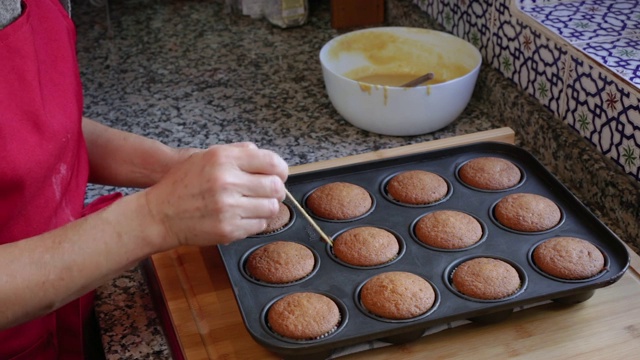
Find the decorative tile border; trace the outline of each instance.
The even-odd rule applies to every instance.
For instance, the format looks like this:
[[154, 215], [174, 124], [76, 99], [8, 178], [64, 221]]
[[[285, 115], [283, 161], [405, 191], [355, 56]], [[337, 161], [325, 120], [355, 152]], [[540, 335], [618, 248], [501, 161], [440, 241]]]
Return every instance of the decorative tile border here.
[[575, 45], [598, 62], [604, 65], [621, 76], [626, 79], [637, 88], [640, 88], [640, 35], [620, 38], [608, 41], [593, 41]]
[[599, 151], [612, 159], [617, 163], [629, 174], [640, 180], [640, 100], [636, 93], [632, 92], [613, 77], [609, 76], [608, 71], [596, 65], [576, 52], [569, 56], [571, 63], [566, 92], [566, 112], [563, 116], [564, 121], [592, 143]]
[[601, 152], [613, 160], [630, 175], [640, 182], [640, 34], [640, 0], [567, 0], [557, 1], [515, 0], [413, 0], [413, 2], [439, 22], [446, 30], [476, 45], [487, 62], [518, 85], [590, 142]]
[[528, 1], [516, 1], [518, 9], [535, 20], [546, 29], [561, 37], [565, 41], [581, 49], [596, 61], [606, 66], [626, 79], [635, 87], [640, 89], [640, 0], [577, 0], [558, 2], [542, 2], [532, 3]]
[[526, 4], [522, 2], [518, 2], [519, 9], [538, 21], [547, 28], [558, 34], [571, 43], [613, 38], [632, 35], [640, 33], [640, 2], [636, 0], [576, 0], [551, 3]]
[[517, 84], [528, 93], [538, 99], [545, 107], [558, 116], [563, 112], [562, 101], [565, 84], [564, 79], [565, 62], [563, 60], [566, 54], [566, 50], [548, 39], [545, 35], [535, 29], [528, 26], [520, 19], [512, 15], [512, 10], [505, 1], [496, 2], [495, 11], [499, 24], [493, 34], [493, 41], [492, 45], [494, 56], [491, 63], [505, 75]]

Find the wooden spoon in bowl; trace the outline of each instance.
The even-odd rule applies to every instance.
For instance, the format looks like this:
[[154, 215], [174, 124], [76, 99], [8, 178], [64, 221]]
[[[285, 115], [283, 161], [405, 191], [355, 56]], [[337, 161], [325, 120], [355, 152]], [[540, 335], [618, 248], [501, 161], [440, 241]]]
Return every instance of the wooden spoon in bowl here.
[[420, 85], [434, 78], [435, 77], [434, 73], [430, 72], [406, 83], [401, 85], [400, 87], [415, 87]]

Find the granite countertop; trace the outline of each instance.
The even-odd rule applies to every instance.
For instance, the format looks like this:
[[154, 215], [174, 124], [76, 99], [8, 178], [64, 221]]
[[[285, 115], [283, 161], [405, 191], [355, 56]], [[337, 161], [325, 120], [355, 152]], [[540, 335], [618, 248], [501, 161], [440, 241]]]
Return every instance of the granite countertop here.
[[[488, 66], [483, 66], [472, 100], [462, 115], [451, 125], [434, 133], [412, 137], [392, 137], [373, 134], [358, 129], [345, 122], [331, 105], [324, 89], [318, 55], [322, 45], [341, 32], [331, 29], [328, 1], [311, 0], [309, 23], [299, 28], [280, 29], [267, 22], [228, 12], [223, 0], [198, 1], [106, 0], [77, 3], [72, 11], [78, 34], [78, 53], [85, 93], [85, 115], [112, 126], [154, 138], [174, 146], [206, 147], [213, 144], [248, 141], [278, 152], [291, 166], [506, 126], [515, 130], [517, 144], [532, 153], [607, 225], [636, 251], [640, 242], [639, 217], [640, 192], [637, 184], [529, 96]], [[96, 307], [107, 359], [165, 359], [171, 355], [141, 267], [137, 266], [99, 288]], [[387, 25], [440, 28], [408, 0], [387, 0]], [[137, 190], [90, 186], [87, 195], [87, 202], [102, 194], [117, 191], [129, 193]]]

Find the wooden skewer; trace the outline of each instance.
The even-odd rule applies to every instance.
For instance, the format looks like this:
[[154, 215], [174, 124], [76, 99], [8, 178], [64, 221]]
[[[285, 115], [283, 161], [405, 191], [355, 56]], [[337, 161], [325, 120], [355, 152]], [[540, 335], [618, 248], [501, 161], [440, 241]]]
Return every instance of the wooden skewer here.
[[288, 197], [312, 226], [319, 234], [324, 241], [331, 246], [333, 246], [333, 242], [322, 230], [316, 223], [313, 219], [297, 201], [287, 189], [285, 189], [287, 197]]

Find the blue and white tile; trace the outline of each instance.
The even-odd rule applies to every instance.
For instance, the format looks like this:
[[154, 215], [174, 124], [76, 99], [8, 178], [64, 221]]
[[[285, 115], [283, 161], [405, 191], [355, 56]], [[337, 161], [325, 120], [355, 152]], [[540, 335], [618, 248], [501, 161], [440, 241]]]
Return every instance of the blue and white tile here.
[[631, 36], [605, 41], [593, 41], [575, 45], [591, 57], [627, 80], [637, 88], [640, 88], [640, 36]]
[[[490, 24], [493, 10], [493, 0], [488, 0], [484, 1], [480, 0], [472, 0], [468, 1], [459, 1], [463, 16], [462, 17], [463, 20], [468, 26], [460, 36], [471, 43], [479, 49], [486, 59], [487, 50], [491, 47], [492, 36], [491, 23]], [[462, 5], [466, 3], [466, 7]]]
[[566, 50], [551, 41], [543, 34], [517, 18], [510, 16], [510, 9], [506, 3], [497, 3], [498, 23], [494, 36], [493, 48], [495, 53], [492, 59], [493, 65], [499, 69], [506, 76], [511, 79], [523, 89], [556, 115], [560, 115], [563, 111], [564, 72], [563, 59], [566, 55]]
[[[435, 19], [444, 27], [445, 31], [449, 32], [457, 36], [464, 33], [464, 31], [467, 25], [464, 23], [463, 14], [457, 0], [440, 0], [438, 12]], [[462, 0], [466, 4], [467, 0]]]
[[609, 0], [605, 1], [597, 0], [589, 0], [587, 1], [567, 1], [551, 3], [521, 4], [520, 9], [546, 27], [559, 35], [571, 43], [575, 43], [593, 40], [635, 35], [640, 33], [640, 0]]
[[534, 5], [547, 4], [545, 5], [563, 2], [572, 2], [577, 0], [515, 0], [518, 4], [518, 6], [529, 6]]
[[493, 41], [491, 42], [492, 50], [488, 60], [494, 68], [498, 69], [505, 76], [511, 80], [513, 76], [514, 66], [513, 65], [514, 61], [511, 54], [515, 51], [515, 42], [519, 34], [519, 30], [507, 0], [496, 0], [493, 7], [493, 11], [491, 12], [490, 25], [492, 31]]
[[520, 50], [524, 52], [524, 61], [518, 74], [519, 80], [518, 82], [524, 90], [534, 97], [549, 110], [556, 115], [562, 114], [564, 110], [565, 70], [565, 62], [567, 51], [554, 42], [549, 40], [545, 35], [524, 24], [522, 36], [519, 38], [520, 44]]
[[603, 154], [609, 157], [635, 179], [640, 181], [640, 95], [636, 89], [622, 84], [604, 69], [594, 65], [584, 57], [571, 54], [570, 59], [572, 66], [568, 79], [566, 95], [566, 111], [563, 117], [565, 122], [572, 127], [588, 140]]

